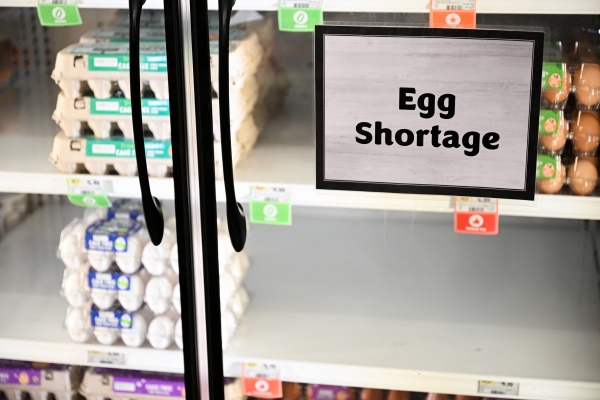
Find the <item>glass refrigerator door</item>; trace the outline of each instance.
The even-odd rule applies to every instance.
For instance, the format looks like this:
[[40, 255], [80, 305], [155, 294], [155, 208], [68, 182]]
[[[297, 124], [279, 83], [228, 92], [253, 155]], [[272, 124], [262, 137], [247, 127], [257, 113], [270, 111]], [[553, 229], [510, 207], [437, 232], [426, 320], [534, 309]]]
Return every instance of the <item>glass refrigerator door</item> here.
[[[202, 398], [222, 398], [222, 378], [247, 375], [243, 390], [254, 397], [280, 396], [277, 384], [268, 377], [306, 385], [284, 384], [283, 398], [442, 399], [468, 398], [559, 399], [600, 399], [600, 302], [598, 292], [596, 167], [593, 133], [580, 134], [582, 118], [598, 126], [597, 104], [585, 97], [582, 70], [597, 70], [597, 61], [584, 61], [583, 47], [597, 49], [598, 7], [589, 3], [539, 5], [480, 1], [479, 28], [543, 30], [554, 45], [547, 45], [546, 58], [560, 67], [564, 88], [575, 87], [574, 91], [544, 90], [541, 105], [556, 112], [563, 132], [540, 138], [539, 153], [557, 161], [555, 179], [539, 180], [534, 201], [499, 200], [499, 234], [483, 236], [455, 232], [455, 197], [316, 190], [316, 150], [314, 36], [310, 33], [277, 32], [275, 13], [233, 15], [259, 19], [230, 28], [230, 36], [239, 35], [229, 49], [229, 73], [224, 81], [223, 69], [210, 69], [217, 100], [229, 93], [230, 121], [223, 121], [223, 102], [219, 103], [222, 135], [224, 123], [231, 126], [236, 196], [248, 220], [247, 241], [241, 252], [229, 234], [242, 229], [229, 182], [218, 179], [214, 190], [212, 163], [222, 154], [218, 143], [213, 154], [207, 101], [201, 98], [207, 91], [206, 20], [203, 1], [190, 7], [194, 77], [193, 96], [188, 93], [188, 114], [194, 104], [196, 125], [200, 124], [198, 165], [200, 193], [189, 192], [191, 213], [201, 215], [201, 224], [190, 227], [195, 267], [183, 277], [184, 346], [188, 378]], [[341, 2], [324, 2], [326, 24], [426, 26], [428, 18], [424, 4], [378, 2], [360, 5]], [[370, 76], [366, 73], [347, 85], [350, 92]], [[533, 15], [541, 12], [591, 15]], [[561, 45], [557, 60], [549, 47]], [[590, 170], [590, 177], [577, 176], [584, 168]], [[464, 210], [478, 213], [478, 204]], [[560, 135], [568, 139], [557, 146]], [[429, 62], [437, 62], [433, 50]], [[346, 117], [358, 121], [358, 113]]]

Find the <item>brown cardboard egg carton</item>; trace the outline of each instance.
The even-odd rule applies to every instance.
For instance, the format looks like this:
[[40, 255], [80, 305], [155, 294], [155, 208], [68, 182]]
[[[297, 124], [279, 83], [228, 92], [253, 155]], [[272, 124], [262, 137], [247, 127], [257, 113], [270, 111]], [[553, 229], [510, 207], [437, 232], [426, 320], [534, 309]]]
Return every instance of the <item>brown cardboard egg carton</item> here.
[[57, 400], [75, 400], [77, 397], [77, 389], [81, 381], [83, 374], [83, 367], [61, 365], [57, 364], [36, 363], [16, 361], [0, 360], [0, 392], [3, 392], [8, 400], [19, 400], [24, 399], [28, 396], [33, 400], [49, 400], [53, 397]]

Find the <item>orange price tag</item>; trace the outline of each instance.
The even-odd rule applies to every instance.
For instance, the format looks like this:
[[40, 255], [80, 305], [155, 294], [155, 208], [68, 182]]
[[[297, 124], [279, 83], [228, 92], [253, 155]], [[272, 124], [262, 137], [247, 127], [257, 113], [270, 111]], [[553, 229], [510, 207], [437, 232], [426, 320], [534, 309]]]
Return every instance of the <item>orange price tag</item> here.
[[441, 28], [475, 28], [476, 24], [476, 0], [430, 0], [430, 27]]
[[283, 396], [282, 389], [282, 383], [280, 375], [280, 370], [278, 366], [271, 364], [244, 363], [242, 367], [242, 383], [244, 395], [253, 397], [271, 399], [276, 398], [280, 398]]
[[454, 220], [455, 228], [455, 232], [460, 233], [484, 235], [494, 235], [498, 234], [499, 228], [498, 203], [498, 199], [463, 197], [455, 197], [455, 204]]

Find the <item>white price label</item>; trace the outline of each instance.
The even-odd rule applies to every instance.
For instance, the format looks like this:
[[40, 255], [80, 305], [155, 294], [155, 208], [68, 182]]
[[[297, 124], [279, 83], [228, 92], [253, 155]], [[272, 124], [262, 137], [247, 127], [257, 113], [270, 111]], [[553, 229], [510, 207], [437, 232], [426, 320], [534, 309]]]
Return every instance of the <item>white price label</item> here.
[[105, 194], [105, 187], [104, 182], [98, 179], [68, 179], [69, 192], [70, 194], [93, 195], [101, 195]]
[[483, 394], [519, 396], [519, 383], [507, 382], [488, 381], [480, 380], [478, 383], [478, 393]]
[[243, 371], [244, 371], [244, 377], [249, 378], [275, 379], [280, 377], [280, 367], [274, 364], [265, 364], [249, 363], [245, 363]]
[[88, 350], [87, 362], [95, 364], [116, 365], [125, 365], [125, 357], [123, 353], [113, 352], [98, 351]]
[[498, 208], [498, 203], [496, 199], [476, 197], [456, 197], [456, 212], [484, 212], [493, 213], [497, 212]]
[[470, 11], [475, 10], [476, 0], [431, 0], [431, 10], [461, 11]]
[[267, 202], [289, 203], [291, 199], [291, 191], [289, 188], [281, 187], [273, 187], [255, 186], [251, 188], [251, 202]]
[[280, 0], [280, 8], [316, 8], [321, 9], [322, 0]]

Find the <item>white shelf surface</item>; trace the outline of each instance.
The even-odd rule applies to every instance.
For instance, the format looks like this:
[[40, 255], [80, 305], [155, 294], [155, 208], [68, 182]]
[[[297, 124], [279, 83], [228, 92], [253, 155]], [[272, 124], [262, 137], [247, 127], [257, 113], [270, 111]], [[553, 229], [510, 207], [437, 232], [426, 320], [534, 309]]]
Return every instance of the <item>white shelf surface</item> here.
[[[252, 300], [225, 355], [225, 376], [239, 376], [241, 362], [266, 362], [281, 365], [283, 380], [428, 392], [476, 394], [478, 380], [493, 380], [520, 384], [520, 400], [597, 400], [600, 396], [600, 302], [591, 235], [582, 221], [506, 218], [497, 237], [481, 237], [454, 234], [450, 215], [304, 207], [297, 209], [293, 227], [251, 226], [247, 248], [252, 264], [245, 283]], [[81, 209], [68, 205], [44, 205], [0, 242], [0, 303], [11, 306], [0, 308], [0, 358], [89, 365], [88, 351], [123, 353], [126, 368], [182, 373], [183, 365], [181, 351], [73, 343], [63, 328], [66, 302], [59, 294], [63, 265], [54, 256], [60, 231], [72, 218], [81, 215]]]
[[4, 305], [0, 311], [0, 358], [80, 365], [101, 365], [88, 362], [89, 351], [112, 352], [122, 354], [126, 364], [113, 366], [122, 368], [183, 373], [183, 355], [178, 349], [158, 350], [149, 347], [129, 348], [124, 345], [108, 347], [96, 344], [79, 344], [71, 341], [64, 327], [67, 305], [67, 301], [59, 295], [64, 265], [55, 257], [61, 230], [72, 218], [81, 217], [83, 211], [72, 205], [45, 205], [39, 209], [14, 230], [8, 233], [0, 243], [0, 303]]
[[[600, 14], [600, 4], [595, 0], [579, 0], [568, 2], [561, 0], [477, 0], [477, 12], [485, 14]], [[323, 0], [323, 10], [329, 12], [395, 12], [424, 13], [429, 11], [429, 0]], [[234, 9], [241, 10], [276, 11], [278, 7], [278, 0], [250, 0], [237, 2]], [[81, 8], [128, 8], [128, 3], [124, 0], [81, 0], [79, 3]], [[33, 0], [0, 0], [0, 7], [35, 7], [37, 2]], [[163, 1], [157, 0], [148, 0], [143, 8], [150, 9], [163, 9]], [[218, 6], [217, 0], [208, 0], [209, 9], [216, 10]]]
[[477, 380], [492, 380], [520, 384], [519, 399], [594, 400], [600, 398], [600, 301], [591, 238], [581, 221], [506, 218], [498, 236], [490, 238], [453, 234], [452, 216], [355, 210], [305, 208], [296, 214], [293, 227], [251, 226], [247, 248], [252, 263], [246, 282], [252, 301], [226, 354], [225, 374], [240, 375], [240, 362], [265, 362], [281, 365], [282, 380], [442, 393], [477, 394]]
[[[239, 201], [248, 202], [251, 187], [255, 185], [274, 185], [292, 188], [292, 205], [309, 206], [453, 213], [453, 197], [447, 196], [403, 195], [397, 194], [315, 190], [315, 137], [312, 88], [313, 68], [305, 62], [306, 54], [310, 54], [312, 44], [310, 36], [287, 35], [279, 44], [278, 57], [285, 62], [291, 85], [281, 107], [267, 124], [250, 154], [235, 170], [236, 188]], [[5, 149], [0, 159], [0, 192], [54, 194], [67, 194], [67, 177], [78, 177], [60, 173], [48, 160], [54, 136], [59, 130], [51, 118], [56, 103], [57, 87], [48, 76], [24, 82], [22, 86], [0, 94], [0, 102], [6, 106], [0, 108], [0, 148]], [[537, 195], [534, 202], [500, 200], [500, 215], [564, 218], [600, 220], [600, 197], [585, 197], [565, 195]], [[137, 177], [112, 176], [93, 176], [106, 182], [107, 192], [110, 197], [137, 197], [141, 196]], [[153, 194], [163, 200], [174, 200], [173, 180], [169, 178], [150, 179]], [[223, 182], [217, 183], [217, 200], [222, 203], [226, 200]], [[290, 47], [298, 50], [291, 53]]]

